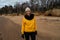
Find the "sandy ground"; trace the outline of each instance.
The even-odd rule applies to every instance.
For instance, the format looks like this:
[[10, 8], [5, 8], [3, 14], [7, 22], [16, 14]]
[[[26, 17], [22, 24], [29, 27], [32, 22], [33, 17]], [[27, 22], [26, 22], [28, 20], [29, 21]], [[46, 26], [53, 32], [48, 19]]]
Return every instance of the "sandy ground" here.
[[[37, 39], [35, 40], [60, 40], [60, 17], [48, 17], [40, 16], [36, 16], [37, 28], [38, 32]], [[0, 16], [0, 40], [23, 40], [21, 37], [21, 28], [22, 16]]]

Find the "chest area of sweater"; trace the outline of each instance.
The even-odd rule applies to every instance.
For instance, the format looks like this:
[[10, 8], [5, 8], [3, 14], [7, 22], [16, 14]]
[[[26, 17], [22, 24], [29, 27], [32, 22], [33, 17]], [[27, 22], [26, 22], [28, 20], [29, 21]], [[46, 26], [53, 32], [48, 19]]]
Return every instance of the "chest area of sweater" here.
[[25, 24], [29, 25], [34, 24], [34, 19], [32, 20], [25, 20]]

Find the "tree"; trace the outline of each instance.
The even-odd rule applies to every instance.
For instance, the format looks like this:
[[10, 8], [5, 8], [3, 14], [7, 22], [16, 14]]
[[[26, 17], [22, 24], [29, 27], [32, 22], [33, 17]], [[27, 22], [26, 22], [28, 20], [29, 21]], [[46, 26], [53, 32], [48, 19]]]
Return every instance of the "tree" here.
[[11, 4], [9, 7], [8, 5], [8, 12], [9, 14], [13, 13], [13, 8]]
[[15, 2], [17, 3], [14, 5], [15, 10], [17, 14], [18, 16], [20, 12], [21, 7], [20, 9], [21, 6], [19, 2]]
[[4, 10], [7, 15], [8, 13], [8, 7], [9, 6], [5, 5]]

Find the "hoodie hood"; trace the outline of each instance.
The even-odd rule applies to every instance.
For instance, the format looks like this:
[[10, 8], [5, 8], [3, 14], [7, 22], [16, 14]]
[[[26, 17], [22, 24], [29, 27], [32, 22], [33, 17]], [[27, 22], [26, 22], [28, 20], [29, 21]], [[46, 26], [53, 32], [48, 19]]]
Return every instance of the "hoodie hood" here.
[[28, 20], [32, 20], [34, 18], [34, 14], [30, 14], [30, 16], [26, 15], [24, 17]]

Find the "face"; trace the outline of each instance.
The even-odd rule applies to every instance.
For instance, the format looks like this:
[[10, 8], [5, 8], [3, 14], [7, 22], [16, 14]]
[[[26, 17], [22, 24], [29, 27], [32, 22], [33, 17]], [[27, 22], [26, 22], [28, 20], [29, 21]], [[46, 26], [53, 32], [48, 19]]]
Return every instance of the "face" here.
[[26, 11], [26, 14], [29, 15], [31, 14], [31, 11]]

